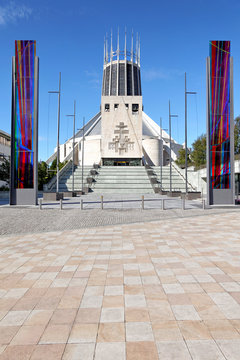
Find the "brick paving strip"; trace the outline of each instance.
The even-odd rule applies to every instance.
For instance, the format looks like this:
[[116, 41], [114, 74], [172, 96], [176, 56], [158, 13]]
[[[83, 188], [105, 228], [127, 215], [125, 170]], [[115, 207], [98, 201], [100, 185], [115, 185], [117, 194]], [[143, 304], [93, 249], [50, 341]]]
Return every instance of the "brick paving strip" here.
[[34, 234], [1, 236], [0, 244], [0, 359], [35, 360], [43, 359], [84, 360], [152, 360], [159, 359], [194, 360], [201, 359], [213, 360], [220, 359], [239, 360], [240, 348], [240, 224], [238, 211], [209, 215], [166, 219], [162, 221], [151, 221], [133, 224], [116, 225]]
[[[41, 211], [38, 206], [24, 206], [26, 207], [4, 205], [4, 201], [0, 199], [0, 235], [36, 233], [47, 231], [60, 231], [110, 225], [134, 223], [147, 221], [164, 220], [173, 218], [198, 216], [222, 213], [240, 211], [240, 207], [217, 209], [202, 209], [202, 203], [200, 200], [190, 201], [186, 201], [186, 210], [182, 210], [182, 204], [180, 199], [172, 198], [170, 199], [165, 196], [165, 205], [166, 210], [161, 210], [161, 196], [154, 194], [145, 194], [145, 200], [153, 199], [153, 201], [146, 201], [144, 205], [144, 210], [141, 209], [141, 196], [131, 195], [127, 194], [121, 195], [114, 195], [114, 200], [125, 200], [122, 202], [113, 202], [113, 195], [104, 195], [104, 210], [100, 209], [101, 205], [95, 202], [100, 200], [99, 196], [90, 194], [79, 198], [70, 198], [63, 201], [63, 210], [60, 210], [60, 203], [44, 203]], [[84, 210], [80, 210], [80, 202], [81, 198], [88, 204], [84, 204]], [[135, 200], [139, 202], [127, 202], [127, 200]]]

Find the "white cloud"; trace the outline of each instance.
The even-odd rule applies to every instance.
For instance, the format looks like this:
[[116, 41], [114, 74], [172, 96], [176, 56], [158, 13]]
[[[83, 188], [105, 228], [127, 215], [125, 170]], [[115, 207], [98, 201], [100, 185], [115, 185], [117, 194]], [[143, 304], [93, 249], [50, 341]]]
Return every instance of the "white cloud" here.
[[150, 69], [146, 70], [143, 70], [142, 73], [143, 78], [147, 81], [150, 81], [162, 79], [167, 79], [178, 76], [183, 76], [184, 74], [184, 72], [180, 70], [174, 69]]
[[100, 88], [101, 84], [101, 75], [100, 73], [95, 71], [91, 71], [85, 70], [85, 74], [88, 79], [88, 83], [94, 88]]
[[146, 80], [150, 81], [152, 80], [163, 79], [167, 78], [167, 74], [160, 70], [148, 69], [150, 70], [144, 70], [142, 71], [142, 75]]
[[10, 22], [14, 22], [20, 19], [26, 19], [31, 15], [32, 11], [32, 9], [24, 5], [18, 5], [15, 1], [11, 1], [5, 6], [0, 6], [0, 25], [2, 25], [6, 24]]

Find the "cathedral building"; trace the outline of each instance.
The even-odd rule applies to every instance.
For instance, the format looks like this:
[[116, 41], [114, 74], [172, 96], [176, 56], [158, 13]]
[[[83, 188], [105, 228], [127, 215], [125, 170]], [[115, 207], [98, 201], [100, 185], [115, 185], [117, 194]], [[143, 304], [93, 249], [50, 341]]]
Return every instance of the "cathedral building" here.
[[[84, 140], [82, 129], [76, 133], [74, 151], [75, 165], [81, 165], [82, 157], [84, 165], [91, 166], [96, 163], [101, 166], [141, 166], [147, 164], [151, 166], [168, 165], [170, 155], [169, 136], [166, 131], [160, 129], [159, 125], [146, 114], [143, 110], [143, 104], [141, 78], [140, 55], [140, 41], [136, 38], [136, 45], [133, 47], [133, 34], [131, 41], [131, 50], [127, 51], [126, 33], [124, 50], [120, 50], [119, 43], [119, 35], [117, 42], [116, 50], [113, 49], [112, 40], [112, 35], [109, 47], [108, 40], [104, 41], [104, 56], [102, 90], [100, 112], [87, 122], [84, 128]], [[65, 143], [60, 145], [60, 162], [72, 159], [73, 142], [73, 138], [69, 138]], [[171, 154], [172, 160], [176, 160], [178, 152], [182, 146], [172, 139], [171, 150]], [[57, 153], [55, 153], [48, 160], [49, 164]], [[84, 155], [82, 153], [84, 147]]]

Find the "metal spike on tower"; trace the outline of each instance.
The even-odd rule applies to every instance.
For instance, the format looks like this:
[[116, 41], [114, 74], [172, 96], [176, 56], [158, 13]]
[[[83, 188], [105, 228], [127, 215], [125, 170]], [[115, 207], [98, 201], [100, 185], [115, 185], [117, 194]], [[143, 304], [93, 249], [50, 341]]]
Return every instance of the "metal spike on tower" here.
[[118, 28], [116, 46], [115, 48], [114, 43], [114, 39], [112, 29], [111, 34], [110, 54], [108, 54], [108, 37], [106, 33], [106, 36], [104, 50], [105, 53], [104, 58], [104, 68], [102, 90], [102, 96], [142, 96], [141, 87], [140, 64], [140, 37], [137, 33], [136, 38], [136, 44], [135, 49], [133, 45], [134, 41], [134, 35], [132, 29], [131, 38], [131, 49], [129, 52], [127, 49], [127, 32], [125, 27], [125, 41], [123, 51], [120, 47], [119, 30]]

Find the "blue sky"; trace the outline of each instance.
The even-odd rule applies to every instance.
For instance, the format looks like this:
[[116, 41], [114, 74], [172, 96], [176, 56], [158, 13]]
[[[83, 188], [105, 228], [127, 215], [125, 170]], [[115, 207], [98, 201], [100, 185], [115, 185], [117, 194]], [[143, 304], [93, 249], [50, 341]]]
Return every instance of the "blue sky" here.
[[172, 119], [172, 135], [179, 143], [184, 143], [184, 73], [187, 72], [188, 82], [188, 91], [196, 91], [198, 96], [192, 95], [188, 97], [188, 142], [189, 146], [200, 135], [206, 131], [206, 57], [208, 56], [210, 40], [231, 40], [231, 53], [234, 59], [234, 110], [235, 116], [240, 114], [239, 98], [240, 94], [240, 52], [239, 29], [240, 2], [236, 0], [200, 0], [148, 1], [141, 2], [135, 0], [105, 1], [51, 0], [0, 0], [0, 41], [1, 45], [0, 62], [0, 129], [10, 133], [11, 109], [11, 58], [14, 54], [14, 39], [30, 40], [37, 40], [37, 54], [40, 59], [39, 128], [39, 158], [44, 160], [51, 155], [56, 144], [57, 134], [57, 95], [48, 95], [48, 90], [57, 90], [60, 70], [62, 74], [62, 88], [60, 141], [64, 142], [72, 133], [72, 120], [64, 115], [73, 113], [73, 102], [76, 98], [77, 116], [77, 128], [81, 127], [83, 115], [88, 120], [98, 112], [100, 107], [103, 58], [103, 41], [105, 33], [113, 30], [113, 45], [117, 44], [117, 29], [120, 28], [120, 44], [123, 49], [125, 25], [128, 33], [128, 48], [130, 48], [131, 31], [138, 32], [141, 38], [141, 68], [144, 111], [158, 123], [160, 115], [163, 119], [163, 127], [168, 129], [168, 100], [171, 100], [172, 113], [179, 115], [178, 119]]

